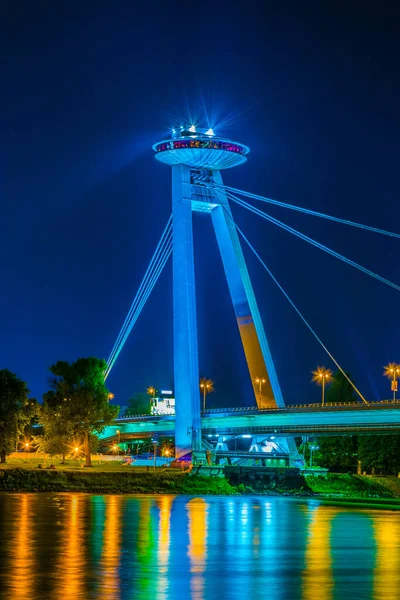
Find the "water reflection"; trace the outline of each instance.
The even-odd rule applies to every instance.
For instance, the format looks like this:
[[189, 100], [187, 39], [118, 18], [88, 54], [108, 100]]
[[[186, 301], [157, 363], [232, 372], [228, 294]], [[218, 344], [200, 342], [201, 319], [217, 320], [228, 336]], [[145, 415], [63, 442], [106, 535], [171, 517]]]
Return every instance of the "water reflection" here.
[[191, 596], [192, 600], [202, 600], [204, 597], [204, 574], [206, 562], [207, 542], [207, 506], [206, 501], [202, 498], [194, 498], [188, 502], [187, 506], [188, 516], [188, 527], [189, 537], [188, 554], [190, 561], [190, 571], [192, 575], [190, 582]]
[[376, 560], [374, 574], [373, 596], [374, 600], [398, 600], [400, 593], [398, 586], [399, 582], [400, 556], [399, 546], [400, 534], [400, 528], [399, 517], [395, 521], [390, 514], [381, 513], [378, 518], [373, 522], [374, 537], [376, 544]]
[[8, 540], [10, 557], [10, 584], [11, 592], [10, 597], [16, 600], [25, 600], [33, 596], [33, 590], [35, 563], [35, 555], [32, 544], [32, 528], [34, 516], [32, 512], [31, 507], [34, 496], [30, 494], [22, 494], [15, 497], [16, 510], [14, 518], [15, 520], [15, 534]]
[[123, 497], [119, 496], [111, 496], [106, 499], [105, 519], [103, 547], [100, 564], [101, 582], [100, 589], [101, 597], [107, 598], [111, 600], [119, 600], [120, 596], [119, 566], [120, 562], [120, 550], [122, 523], [122, 509]]
[[152, 498], [142, 498], [140, 502], [139, 511], [138, 538], [130, 540], [133, 546], [137, 546], [138, 576], [138, 592], [140, 598], [153, 598], [156, 591], [156, 578], [155, 574], [157, 570], [157, 559], [155, 543], [154, 519], [151, 512], [154, 502]]
[[400, 520], [397, 512], [325, 506], [318, 503], [277, 498], [194, 498], [166, 496], [93, 496], [82, 494], [2, 494], [0, 498], [1, 525], [0, 530], [0, 597], [22, 600], [33, 600], [37, 598], [87, 600], [96, 599], [133, 600], [230, 600], [254, 598], [267, 595], [275, 600], [394, 600], [399, 598], [400, 572]]
[[321, 600], [331, 600], [333, 597], [333, 590], [334, 586], [332, 569], [331, 536], [332, 520], [337, 511], [329, 507], [321, 506], [316, 506], [311, 511], [311, 519], [308, 528], [305, 556], [305, 568], [303, 572], [302, 600], [314, 600], [317, 598]]
[[159, 499], [157, 499], [157, 506], [159, 510], [158, 546], [157, 558], [158, 566], [157, 596], [157, 600], [163, 600], [168, 598], [168, 568], [170, 557], [170, 525], [172, 504], [174, 500], [174, 496], [163, 496]]
[[61, 595], [64, 598], [73, 600], [84, 596], [84, 590], [86, 559], [86, 554], [83, 547], [83, 518], [82, 510], [85, 503], [85, 497], [79, 494], [72, 494], [67, 497], [66, 506], [62, 505], [59, 508], [60, 512], [59, 517], [61, 519], [62, 527], [58, 551], [56, 570], [56, 574], [58, 585], [57, 595]]

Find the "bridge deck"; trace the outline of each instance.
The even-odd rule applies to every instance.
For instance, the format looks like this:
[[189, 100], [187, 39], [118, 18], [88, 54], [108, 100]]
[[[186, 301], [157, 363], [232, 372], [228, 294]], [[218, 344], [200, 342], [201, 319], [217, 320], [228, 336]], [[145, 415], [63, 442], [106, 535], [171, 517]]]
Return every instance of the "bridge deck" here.
[[[400, 432], [400, 404], [380, 403], [378, 404], [336, 406], [288, 408], [260, 410], [244, 409], [219, 409], [212, 411], [207, 411], [202, 414], [202, 432], [204, 436], [209, 435], [238, 434], [245, 433], [268, 433], [276, 435], [332, 435], [358, 433], [374, 434], [381, 433], [395, 433]], [[146, 437], [156, 434], [173, 436], [175, 423], [173, 414], [163, 416], [141, 416], [118, 419], [115, 425], [106, 428], [101, 437], [106, 438], [115, 436], [119, 430], [120, 437]]]

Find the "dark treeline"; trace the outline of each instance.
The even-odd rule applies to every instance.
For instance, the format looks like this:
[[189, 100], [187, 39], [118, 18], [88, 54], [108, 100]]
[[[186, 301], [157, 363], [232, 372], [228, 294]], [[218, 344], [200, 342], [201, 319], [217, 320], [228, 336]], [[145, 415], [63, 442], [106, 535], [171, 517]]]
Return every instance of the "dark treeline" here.
[[397, 475], [400, 471], [400, 435], [365, 435], [363, 436], [350, 436], [324, 437], [318, 439], [318, 449], [315, 453], [315, 463], [332, 471], [341, 472], [349, 471], [356, 472], [359, 466], [362, 472], [381, 474]]

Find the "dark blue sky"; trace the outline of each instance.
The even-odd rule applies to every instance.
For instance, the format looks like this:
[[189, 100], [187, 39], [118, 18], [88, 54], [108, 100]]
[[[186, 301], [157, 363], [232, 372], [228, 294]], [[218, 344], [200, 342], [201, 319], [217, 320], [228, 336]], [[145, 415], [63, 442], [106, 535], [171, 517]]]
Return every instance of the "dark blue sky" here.
[[[171, 209], [170, 169], [154, 160], [150, 146], [164, 137], [171, 124], [194, 113], [201, 122], [204, 108], [219, 121], [228, 121], [221, 133], [252, 147], [247, 164], [224, 174], [225, 183], [288, 202], [400, 232], [398, 201], [400, 182], [398, 162], [400, 127], [398, 8], [389, 2], [371, 8], [360, 2], [303, 3], [209, 2], [34, 2], [22, 0], [3, 8], [0, 42], [1, 108], [2, 132], [0, 250], [0, 368], [9, 368], [28, 381], [32, 394], [40, 398], [47, 387], [48, 366], [60, 359], [71, 360], [84, 355], [108, 356]], [[400, 362], [398, 309], [400, 294], [234, 206], [235, 217], [292, 298], [364, 394], [371, 399], [389, 397], [389, 385], [382, 376], [382, 367], [390, 360]], [[195, 215], [200, 359], [200, 373], [215, 380], [216, 391], [210, 399], [216, 404], [237, 405], [249, 403], [245, 364], [223, 273], [207, 216]], [[319, 397], [309, 372], [319, 364], [334, 367], [253, 256], [249, 256], [249, 267], [286, 401], [291, 404]], [[172, 336], [171, 267], [169, 263], [108, 380], [118, 403], [149, 385], [172, 386]], [[270, 213], [399, 284], [399, 241], [275, 208]]]

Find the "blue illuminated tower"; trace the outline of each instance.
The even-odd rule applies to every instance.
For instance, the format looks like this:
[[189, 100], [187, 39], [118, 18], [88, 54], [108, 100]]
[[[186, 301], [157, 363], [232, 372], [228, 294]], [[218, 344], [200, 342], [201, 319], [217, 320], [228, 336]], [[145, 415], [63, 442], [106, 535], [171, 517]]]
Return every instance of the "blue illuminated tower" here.
[[190, 450], [201, 452], [201, 433], [197, 328], [192, 216], [194, 211], [209, 212], [211, 217], [223, 263], [258, 407], [284, 406], [284, 402], [235, 225], [233, 219], [228, 199], [223, 187], [221, 171], [244, 163], [249, 152], [248, 147], [215, 135], [211, 129], [207, 130], [192, 127], [173, 134], [172, 139], [155, 144], [153, 148], [157, 160], [172, 166], [173, 258], [173, 310], [174, 332], [174, 372], [176, 405], [175, 436], [177, 457]]

